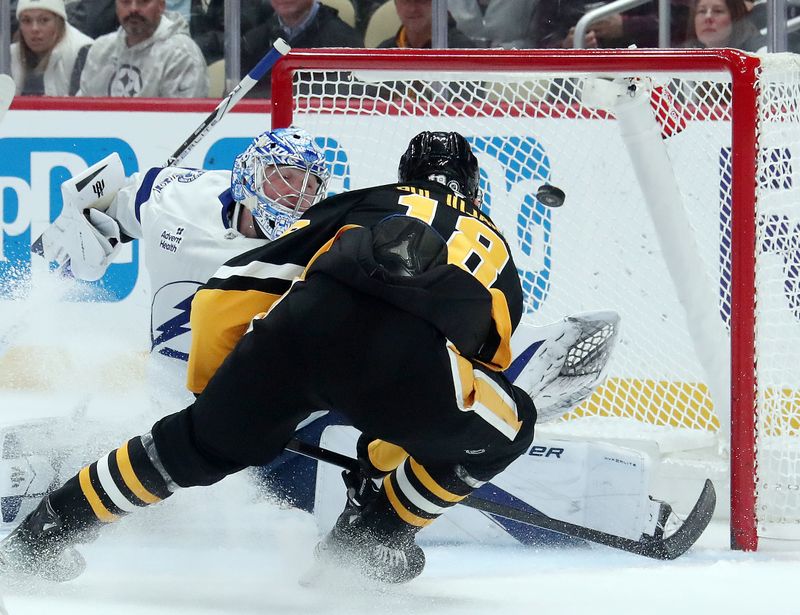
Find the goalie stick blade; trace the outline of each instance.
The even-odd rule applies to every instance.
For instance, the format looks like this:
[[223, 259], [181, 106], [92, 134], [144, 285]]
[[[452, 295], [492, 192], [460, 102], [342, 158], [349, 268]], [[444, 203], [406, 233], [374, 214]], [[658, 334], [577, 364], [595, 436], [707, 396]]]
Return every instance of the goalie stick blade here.
[[473, 495], [461, 501], [462, 505], [505, 518], [624, 551], [658, 560], [673, 560], [687, 551], [699, 538], [710, 522], [715, 508], [716, 500], [715, 490], [711, 481], [707, 479], [700, 496], [695, 505], [678, 530], [665, 539], [645, 535], [639, 540], [630, 539], [559, 520], [537, 511], [522, 510], [478, 497]]
[[699, 538], [712, 520], [716, 504], [716, 493], [712, 482], [707, 478], [699, 497], [692, 510], [677, 530], [667, 538], [653, 541], [651, 553], [642, 553], [658, 559], [673, 560], [685, 553]]

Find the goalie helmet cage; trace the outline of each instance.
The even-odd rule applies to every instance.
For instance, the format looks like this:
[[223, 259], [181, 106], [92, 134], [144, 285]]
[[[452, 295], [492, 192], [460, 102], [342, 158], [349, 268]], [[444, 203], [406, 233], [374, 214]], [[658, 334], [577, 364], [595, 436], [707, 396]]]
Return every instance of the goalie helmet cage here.
[[[511, 245], [525, 292], [525, 321], [541, 325], [582, 310], [613, 309], [621, 313], [621, 333], [605, 384], [557, 426], [588, 425], [593, 438], [607, 425], [644, 434], [657, 442], [656, 454], [668, 464], [685, 449], [709, 450], [730, 473], [731, 547], [756, 550], [760, 537], [800, 537], [800, 223], [795, 194], [794, 154], [800, 150], [800, 61], [790, 54], [755, 56], [732, 50], [314, 50], [293, 50], [272, 72], [272, 127], [300, 124], [324, 144], [333, 174], [330, 190], [336, 192], [396, 181], [397, 163], [411, 136], [422, 130], [456, 130], [467, 136], [480, 162], [485, 206]], [[564, 189], [567, 201], [561, 208], [547, 208], [533, 196], [544, 182]]]

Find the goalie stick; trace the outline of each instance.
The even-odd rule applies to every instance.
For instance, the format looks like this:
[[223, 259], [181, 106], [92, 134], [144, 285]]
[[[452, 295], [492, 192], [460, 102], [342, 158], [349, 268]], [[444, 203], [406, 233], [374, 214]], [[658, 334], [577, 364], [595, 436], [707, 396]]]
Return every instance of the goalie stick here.
[[219, 122], [229, 109], [236, 105], [239, 101], [279, 60], [291, 50], [290, 46], [282, 39], [278, 37], [272, 48], [223, 100], [217, 106], [212, 112], [183, 143], [167, 161], [166, 166], [173, 166], [183, 159], [214, 125]]
[[[278, 38], [270, 50], [231, 91], [167, 160], [165, 167], [174, 166], [186, 157], [189, 153], [227, 113], [231, 109], [254, 87], [291, 48], [283, 39]], [[30, 248], [33, 253], [44, 258], [43, 235], [39, 235]], [[57, 268], [63, 271], [65, 275], [69, 276], [67, 264], [68, 259], [58, 263]], [[2, 104], [2, 85], [0, 81], [0, 104]], [[0, 119], [3, 113], [0, 109]]]
[[[659, 560], [673, 560], [685, 553], [699, 538], [710, 522], [716, 505], [716, 496], [712, 482], [707, 478], [698, 500], [691, 511], [677, 530], [668, 537], [643, 535], [639, 540], [630, 539], [559, 520], [535, 510], [524, 510], [480, 497], [474, 493], [458, 503], [487, 513], [568, 536], [574, 537], [627, 552]], [[329, 463], [350, 471], [359, 472], [357, 459], [292, 438], [286, 446], [286, 450], [323, 462]]]

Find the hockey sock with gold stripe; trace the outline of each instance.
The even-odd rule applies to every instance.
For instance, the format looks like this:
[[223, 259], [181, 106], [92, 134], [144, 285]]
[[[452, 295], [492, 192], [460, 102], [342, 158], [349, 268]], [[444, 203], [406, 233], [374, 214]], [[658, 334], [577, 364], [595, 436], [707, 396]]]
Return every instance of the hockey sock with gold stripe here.
[[110, 523], [134, 511], [167, 498], [176, 488], [162, 467], [149, 434], [130, 440], [104, 457], [85, 467], [75, 476], [49, 496], [53, 509], [63, 520], [65, 527], [77, 532]]
[[385, 477], [377, 498], [367, 506], [363, 516], [365, 521], [377, 532], [387, 535], [398, 534], [413, 534], [434, 521], [445, 511], [465, 498], [475, 489], [485, 483], [472, 478], [462, 466], [449, 466], [425, 467], [410, 456], [392, 472]]

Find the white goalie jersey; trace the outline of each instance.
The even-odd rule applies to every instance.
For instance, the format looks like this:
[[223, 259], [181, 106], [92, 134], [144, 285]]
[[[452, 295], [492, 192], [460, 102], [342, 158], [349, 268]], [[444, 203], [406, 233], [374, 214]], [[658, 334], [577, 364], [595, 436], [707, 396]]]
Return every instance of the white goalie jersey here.
[[222, 170], [208, 171], [171, 167], [151, 169], [145, 173], [132, 175], [129, 182], [117, 195], [106, 212], [117, 221], [123, 234], [141, 240], [151, 289], [151, 349], [152, 353], [187, 361], [191, 344], [189, 322], [191, 301], [198, 288], [210, 278], [222, 263], [239, 254], [263, 244], [268, 240], [248, 238], [238, 232], [231, 220], [235, 203], [230, 191], [230, 172]]

